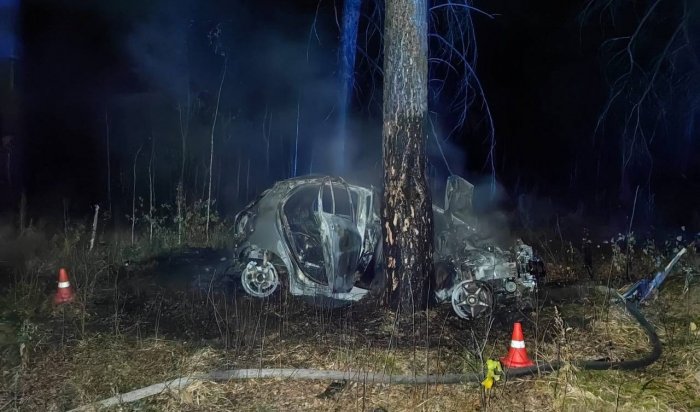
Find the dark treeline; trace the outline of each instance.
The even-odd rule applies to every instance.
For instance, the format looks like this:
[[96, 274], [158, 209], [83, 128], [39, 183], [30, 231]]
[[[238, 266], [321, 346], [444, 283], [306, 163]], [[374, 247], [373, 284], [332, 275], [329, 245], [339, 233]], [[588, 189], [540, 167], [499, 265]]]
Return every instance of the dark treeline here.
[[[117, 223], [130, 213], [135, 174], [137, 195], [146, 206], [153, 193], [155, 205], [174, 204], [181, 175], [187, 202], [208, 197], [211, 127], [215, 115], [212, 193], [216, 210], [230, 215], [279, 178], [333, 170], [343, 155], [346, 178], [379, 184], [381, 145], [381, 63], [377, 4], [363, 2], [358, 39], [355, 87], [349, 110], [349, 141], [338, 154], [339, 38], [339, 8], [325, 2], [136, 2], [81, 4], [59, 0], [50, 2], [28, 1], [18, 7], [16, 28], [19, 53], [13, 61], [13, 91], [3, 91], [2, 208], [16, 214], [23, 191], [31, 215], [61, 217], [67, 212], [87, 216], [95, 203], [112, 210]], [[554, 209], [531, 207], [530, 213], [550, 214], [579, 211], [625, 226], [634, 207], [637, 224], [692, 224], [700, 204], [700, 141], [697, 137], [698, 65], [697, 10], [663, 2], [645, 22], [633, 46], [635, 69], [625, 78], [628, 62], [619, 57], [620, 45], [608, 40], [633, 34], [650, 5], [642, 2], [634, 9], [601, 10], [594, 3], [545, 1], [534, 4], [477, 3], [495, 18], [473, 14], [478, 53], [477, 72], [489, 103], [496, 131], [495, 166], [508, 207], [554, 203]], [[430, 172], [434, 182], [442, 181], [450, 169], [478, 182], [489, 176], [489, 144], [483, 102], [476, 98], [461, 128], [447, 137], [461, 119], [451, 100], [434, 100], [431, 109], [443, 151], [429, 138]], [[447, 78], [445, 97], [458, 96], [459, 79], [436, 70], [433, 75]], [[9, 84], [9, 59], [3, 57], [3, 85]]]

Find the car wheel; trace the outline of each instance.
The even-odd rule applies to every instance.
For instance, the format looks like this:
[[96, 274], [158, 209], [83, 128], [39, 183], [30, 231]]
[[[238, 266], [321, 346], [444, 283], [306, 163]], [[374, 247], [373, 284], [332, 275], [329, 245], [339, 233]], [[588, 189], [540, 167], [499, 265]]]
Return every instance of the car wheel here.
[[250, 295], [254, 297], [261, 298], [267, 297], [273, 294], [278, 288], [280, 284], [280, 278], [277, 270], [271, 262], [266, 260], [256, 260], [250, 260], [241, 273], [241, 283], [244, 290]]

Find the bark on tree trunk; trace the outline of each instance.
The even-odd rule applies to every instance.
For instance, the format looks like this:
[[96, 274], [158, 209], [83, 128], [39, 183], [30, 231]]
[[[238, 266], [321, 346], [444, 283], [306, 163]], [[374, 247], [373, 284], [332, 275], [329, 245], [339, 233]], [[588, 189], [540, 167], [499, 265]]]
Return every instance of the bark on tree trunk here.
[[427, 108], [427, 0], [386, 0], [384, 58], [383, 149], [384, 191], [382, 210], [383, 249], [387, 275], [388, 301], [397, 308], [401, 316], [412, 315], [424, 306], [427, 298], [426, 279], [432, 271], [433, 243], [433, 219], [431, 198], [426, 179], [426, 159], [425, 155]]

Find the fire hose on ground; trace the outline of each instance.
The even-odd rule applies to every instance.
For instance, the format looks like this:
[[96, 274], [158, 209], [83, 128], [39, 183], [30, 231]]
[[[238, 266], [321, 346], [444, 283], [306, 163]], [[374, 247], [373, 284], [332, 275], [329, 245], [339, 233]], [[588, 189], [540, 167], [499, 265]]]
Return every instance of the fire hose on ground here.
[[[346, 381], [367, 384], [387, 384], [410, 385], [479, 383], [483, 378], [482, 373], [458, 373], [438, 375], [399, 375], [362, 371], [348, 371], [304, 369], [263, 368], [261, 369], [239, 369], [215, 371], [183, 377], [156, 384], [76, 408], [68, 412], [88, 411], [133, 402], [172, 390], [180, 390], [197, 381], [223, 381], [274, 378], [301, 380], [317, 380]], [[551, 302], [580, 298], [597, 292], [606, 294], [612, 304], [622, 305], [629, 315], [634, 318], [646, 334], [649, 340], [650, 351], [643, 356], [636, 359], [616, 361], [608, 360], [576, 360], [569, 362], [558, 361], [537, 363], [533, 366], [518, 368], [506, 368], [502, 374], [506, 379], [529, 376], [558, 370], [568, 362], [580, 369], [595, 370], [631, 370], [643, 368], [658, 360], [662, 352], [662, 345], [654, 327], [641, 312], [636, 302], [629, 298], [636, 296], [640, 302], [648, 298], [653, 291], [659, 287], [677, 261], [687, 251], [683, 248], [668, 265], [651, 280], [638, 282], [621, 295], [615, 290], [605, 286], [577, 286], [548, 290], [544, 298]]]

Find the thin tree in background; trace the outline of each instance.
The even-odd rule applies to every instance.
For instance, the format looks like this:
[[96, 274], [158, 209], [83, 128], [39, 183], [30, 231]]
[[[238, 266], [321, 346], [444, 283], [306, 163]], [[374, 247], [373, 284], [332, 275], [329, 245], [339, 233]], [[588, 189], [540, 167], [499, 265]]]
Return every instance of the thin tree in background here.
[[111, 181], [111, 155], [110, 151], [111, 147], [110, 136], [110, 126], [108, 113], [109, 112], [105, 111], [106, 140], [107, 170], [107, 189], [108, 205], [108, 209], [111, 216], [112, 209], [112, 204]]
[[136, 179], [137, 163], [138, 157], [142, 149], [143, 145], [141, 145], [136, 152], [134, 156], [133, 167], [133, 177], [132, 198], [131, 229], [131, 244], [133, 245], [135, 241], [135, 233], [136, 211], [135, 213], [136, 205]]
[[151, 135], [151, 150], [148, 167], [149, 193], [149, 210], [148, 214], [149, 224], [149, 242], [153, 242], [154, 224], [155, 196], [155, 187], [153, 166], [155, 155], [155, 137]]
[[187, 149], [187, 139], [189, 134], [190, 122], [192, 113], [191, 94], [188, 85], [187, 90], [187, 95], [184, 116], [183, 113], [183, 105], [178, 103], [179, 124], [181, 143], [181, 163], [179, 180], [176, 191], [176, 200], [177, 214], [176, 218], [178, 227], [178, 245], [182, 244], [184, 220], [183, 212], [185, 200], [184, 187], [184, 180], [186, 163]]
[[209, 233], [211, 210], [211, 205], [213, 166], [215, 129], [219, 111], [220, 99], [226, 75], [228, 58], [221, 45], [221, 25], [217, 25], [209, 35], [210, 41], [214, 48], [215, 53], [223, 57], [223, 65], [220, 82], [217, 95], [217, 99], [214, 113], [212, 123], [210, 142], [209, 176], [208, 185], [207, 209], [206, 216], [206, 241], [209, 242]]
[[[618, 177], [618, 198], [629, 205], [636, 202], [638, 193], [634, 186], [645, 188], [650, 212], [654, 203], [654, 173], [658, 172], [657, 163], [663, 162], [662, 153], [673, 153], [677, 160], [674, 165], [666, 165], [665, 169], [676, 169], [683, 174], [688, 173], [693, 165], [690, 147], [700, 106], [700, 58], [697, 35], [700, 31], [700, 8], [696, 2], [686, 1], [656, 0], [636, 3], [631, 7], [619, 0], [588, 0], [579, 17], [581, 25], [593, 25], [605, 38], [600, 48], [602, 71], [608, 87], [608, 96], [600, 112], [592, 134], [592, 144], [596, 151], [598, 165], [617, 160], [617, 177], [612, 167], [607, 173], [597, 166], [596, 181], [603, 185]], [[618, 144], [609, 149], [609, 139], [618, 139]], [[664, 146], [660, 152], [656, 145]]]

